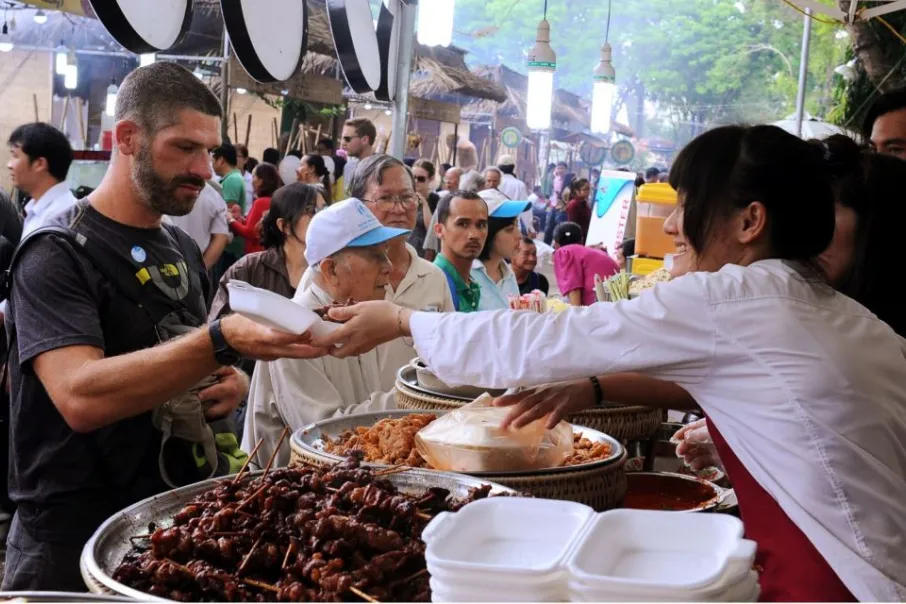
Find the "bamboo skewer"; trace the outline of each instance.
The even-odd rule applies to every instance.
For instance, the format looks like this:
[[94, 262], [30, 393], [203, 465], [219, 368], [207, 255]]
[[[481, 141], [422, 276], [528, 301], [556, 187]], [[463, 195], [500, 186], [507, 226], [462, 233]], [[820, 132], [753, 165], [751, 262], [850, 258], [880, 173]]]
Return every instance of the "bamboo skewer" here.
[[296, 542], [295, 538], [292, 538], [289, 545], [283, 562], [281, 566], [281, 570], [286, 570], [290, 557], [295, 554], [296, 548]]
[[426, 520], [433, 520], [434, 517], [430, 515], [420, 511], [417, 511], [415, 514], [416, 517]]
[[415, 579], [427, 574], [428, 572], [427, 567], [409, 576], [399, 580], [391, 584], [391, 587], [393, 587], [407, 583]]
[[379, 600], [376, 599], [364, 592], [355, 587], [350, 586], [349, 591], [354, 594], [358, 596], [367, 602], [374, 604], [379, 604]]
[[374, 473], [374, 477], [381, 476], [385, 476], [397, 473], [408, 471], [412, 469], [410, 466], [403, 464], [399, 464], [383, 470]]
[[252, 555], [260, 544], [262, 537], [259, 536], [249, 551], [244, 557], [237, 569], [236, 576], [238, 577], [244, 572], [247, 565]]
[[274, 585], [255, 580], [249, 579], [238, 579], [244, 583], [258, 588], [276, 593], [280, 593], [280, 588]]
[[258, 441], [256, 445], [239, 471], [233, 479], [231, 484], [236, 484], [239, 480], [242, 475], [246, 470], [250, 464], [251, 460], [255, 455], [262, 444], [264, 439], [263, 438]]
[[262, 476], [262, 481], [267, 475], [272, 466], [278, 452], [284, 440], [287, 436], [290, 430], [287, 425], [282, 432], [279, 440], [264, 471], [264, 473]]
[[249, 503], [255, 499], [259, 495], [266, 490], [268, 485], [264, 485], [240, 503], [236, 510], [239, 511]]

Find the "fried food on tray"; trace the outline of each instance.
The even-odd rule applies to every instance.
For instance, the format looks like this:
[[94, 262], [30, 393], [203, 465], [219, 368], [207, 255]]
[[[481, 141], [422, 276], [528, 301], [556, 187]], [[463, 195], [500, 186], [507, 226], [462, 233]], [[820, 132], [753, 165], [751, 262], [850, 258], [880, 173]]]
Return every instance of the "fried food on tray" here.
[[355, 450], [363, 451], [365, 461], [390, 465], [402, 464], [412, 467], [425, 467], [426, 463], [415, 449], [415, 436], [417, 432], [435, 420], [437, 416], [433, 414], [411, 414], [397, 419], [385, 418], [370, 427], [357, 427], [353, 430], [347, 430], [335, 439], [324, 438], [324, 450], [332, 454], [344, 456]]
[[115, 571], [114, 580], [148, 594], [177, 601], [224, 602], [304, 601], [309, 602], [358, 602], [370, 598], [383, 602], [431, 602], [422, 531], [436, 513], [459, 510], [466, 503], [490, 496], [490, 485], [470, 489], [466, 501], [453, 500], [446, 488], [429, 488], [419, 497], [400, 493], [393, 484], [367, 468], [360, 468], [358, 459], [352, 458], [327, 470], [306, 466], [273, 470], [265, 476], [237, 482], [229, 477], [187, 503], [174, 517], [172, 526], [132, 538], [135, 546]]
[[[359, 426], [352, 430], [346, 430], [335, 438], [323, 437], [325, 452], [340, 456], [345, 456], [357, 451], [363, 452], [365, 462], [386, 465], [403, 465], [414, 467], [433, 469], [419, 454], [415, 446], [415, 434], [438, 418], [435, 414], [411, 414], [397, 419], [389, 418], [382, 419], [371, 427]], [[570, 466], [588, 463], [608, 458], [613, 450], [608, 442], [595, 442], [583, 437], [581, 433], [574, 432], [574, 451], [561, 466]]]

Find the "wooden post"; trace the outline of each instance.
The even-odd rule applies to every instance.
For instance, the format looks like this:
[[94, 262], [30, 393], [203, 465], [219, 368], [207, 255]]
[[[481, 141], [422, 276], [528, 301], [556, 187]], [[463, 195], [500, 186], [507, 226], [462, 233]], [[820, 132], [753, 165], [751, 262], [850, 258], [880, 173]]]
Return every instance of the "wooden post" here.
[[237, 118], [237, 114], [233, 112], [233, 118], [234, 134], [233, 143], [234, 145], [238, 143], [239, 141], [238, 127]]
[[250, 133], [252, 125], [252, 119], [253, 117], [251, 112], [248, 117], [246, 134], [244, 143], [246, 147], [248, 147], [250, 138]]
[[34, 108], [35, 122], [40, 122], [38, 103], [37, 95], [33, 93], [33, 102]]
[[76, 97], [75, 104], [75, 108], [77, 115], [77, 121], [79, 128], [79, 133], [82, 149], [85, 149], [87, 134], [85, 126], [85, 122], [82, 110], [83, 106], [81, 97]]
[[65, 133], [66, 127], [66, 120], [70, 102], [71, 98], [68, 94], [64, 100], [59, 129]]
[[273, 147], [276, 148], [279, 146], [279, 129], [277, 119], [278, 118], [274, 117], [272, 122], [273, 130], [272, 135], [273, 133], [273, 140], [274, 142]]
[[299, 124], [298, 118], [294, 118], [292, 124], [287, 141], [287, 146], [282, 152], [283, 156], [291, 150], [290, 144], [298, 128]]

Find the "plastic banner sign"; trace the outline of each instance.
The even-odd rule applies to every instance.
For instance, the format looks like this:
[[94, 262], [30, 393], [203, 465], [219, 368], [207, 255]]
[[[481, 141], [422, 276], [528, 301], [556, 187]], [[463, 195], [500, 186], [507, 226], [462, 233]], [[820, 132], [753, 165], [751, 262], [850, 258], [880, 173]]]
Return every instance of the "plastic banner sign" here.
[[585, 245], [595, 245], [602, 244], [611, 256], [622, 243], [635, 193], [634, 181], [636, 177], [635, 173], [618, 171], [602, 171], [597, 188], [594, 192], [594, 203], [592, 211], [592, 217]]

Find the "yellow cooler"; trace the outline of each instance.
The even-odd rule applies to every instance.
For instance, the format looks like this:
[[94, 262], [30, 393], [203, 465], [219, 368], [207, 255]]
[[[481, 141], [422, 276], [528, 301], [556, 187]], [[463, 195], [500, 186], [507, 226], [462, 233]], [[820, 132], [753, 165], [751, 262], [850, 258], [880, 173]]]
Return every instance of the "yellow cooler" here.
[[663, 259], [666, 254], [671, 254], [675, 252], [673, 237], [666, 235], [663, 230], [663, 226], [666, 219], [675, 209], [677, 202], [677, 194], [668, 183], [654, 183], [641, 186], [636, 197], [637, 211], [635, 254], [641, 257]]

